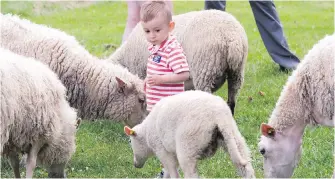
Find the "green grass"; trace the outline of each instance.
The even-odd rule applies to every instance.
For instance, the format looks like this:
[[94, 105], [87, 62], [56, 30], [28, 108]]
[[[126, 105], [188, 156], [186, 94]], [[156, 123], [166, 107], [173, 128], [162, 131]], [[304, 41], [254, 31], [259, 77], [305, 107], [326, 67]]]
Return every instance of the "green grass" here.
[[[242, 24], [247, 32], [249, 43], [249, 53], [245, 76], [245, 82], [238, 98], [235, 117], [241, 132], [244, 136], [252, 152], [253, 165], [256, 171], [257, 177], [263, 177], [262, 168], [262, 157], [257, 151], [257, 144], [260, 136], [259, 126], [262, 122], [266, 122], [274, 107], [284, 84], [290, 74], [279, 72], [279, 67], [272, 61], [267, 52], [260, 37], [248, 2], [227, 1], [227, 11], [233, 14]], [[68, 10], [62, 8], [62, 4], [54, 5], [55, 9], [41, 13], [34, 12], [33, 2], [1, 2], [1, 9], [3, 13], [13, 13], [18, 14], [37, 23], [50, 25], [51, 27], [58, 28], [72, 35], [93, 54], [102, 58], [109, 56], [114, 49], [105, 50], [105, 44], [114, 44], [118, 47], [121, 41], [127, 14], [127, 7], [125, 2], [101, 2], [87, 7]], [[152, 157], [142, 169], [135, 169], [132, 164], [132, 153], [127, 138], [123, 133], [122, 125], [107, 121], [90, 122], [85, 121], [81, 126], [77, 134], [77, 150], [67, 168], [68, 177], [83, 177], [87, 178], [100, 177], [116, 178], [137, 177], [154, 177], [159, 171], [159, 161]], [[301, 59], [316, 42], [327, 34], [333, 33], [334, 21], [334, 2], [276, 2], [277, 9], [280, 16], [289, 45], [293, 52]], [[303, 155], [293, 177], [316, 178], [331, 177], [333, 168], [333, 129], [326, 128], [306, 129], [303, 142]], [[209, 178], [238, 177], [232, 164], [225, 153], [220, 151], [212, 158], [199, 162], [199, 172], [201, 176]], [[177, 0], [174, 4], [174, 14], [178, 14], [203, 9], [203, 1], [186, 2]], [[6, 160], [2, 160], [1, 177], [14, 177]], [[225, 84], [216, 94], [226, 99], [227, 86]], [[38, 168], [35, 173], [35, 177], [48, 177], [44, 169]], [[259, 96], [258, 91], [264, 91], [266, 96]], [[252, 102], [247, 101], [249, 96], [253, 97]]]

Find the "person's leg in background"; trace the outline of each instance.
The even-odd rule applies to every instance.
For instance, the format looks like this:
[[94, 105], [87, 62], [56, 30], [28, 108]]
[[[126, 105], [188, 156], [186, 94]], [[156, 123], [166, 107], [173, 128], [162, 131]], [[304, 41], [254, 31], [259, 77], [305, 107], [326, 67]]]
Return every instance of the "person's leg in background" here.
[[126, 25], [126, 27], [123, 35], [122, 42], [123, 44], [126, 41], [133, 28], [135, 27], [140, 20], [140, 7], [141, 7], [139, 2], [130, 0], [127, 0], [128, 12], [127, 20]]
[[215, 1], [205, 0], [205, 10], [213, 9], [225, 11], [226, 5], [226, 1]]
[[276, 63], [280, 65], [281, 70], [291, 69], [295, 69], [298, 64], [299, 64], [300, 60], [290, 51], [285, 37], [283, 31], [282, 26], [273, 1], [249, 1], [259, 31], [264, 44], [268, 52], [271, 57]]
[[[140, 20], [140, 13], [141, 5], [146, 1], [127, 0], [128, 12], [126, 27], [123, 35], [122, 42], [123, 43], [125, 42], [132, 31]], [[173, 11], [173, 6], [172, 1], [168, 0], [165, 1], [165, 2], [171, 10], [172, 13]]]

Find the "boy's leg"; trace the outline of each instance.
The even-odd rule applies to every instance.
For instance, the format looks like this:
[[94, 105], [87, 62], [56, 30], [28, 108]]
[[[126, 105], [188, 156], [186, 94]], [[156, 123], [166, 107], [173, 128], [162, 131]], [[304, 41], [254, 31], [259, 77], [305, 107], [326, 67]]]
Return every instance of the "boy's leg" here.
[[299, 62], [300, 62], [298, 58], [290, 51], [285, 37], [283, 31], [282, 26], [273, 1], [249, 1], [256, 23], [264, 44], [268, 52], [271, 57], [276, 63], [280, 65], [281, 69], [295, 69]]
[[205, 0], [205, 10], [213, 9], [225, 11], [226, 6], [226, 2], [225, 0], [221, 1], [217, 1]]

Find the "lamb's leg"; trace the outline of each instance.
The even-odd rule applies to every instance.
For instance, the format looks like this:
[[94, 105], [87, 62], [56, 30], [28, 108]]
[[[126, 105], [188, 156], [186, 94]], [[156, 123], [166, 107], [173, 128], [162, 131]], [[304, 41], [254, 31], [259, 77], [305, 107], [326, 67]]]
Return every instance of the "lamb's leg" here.
[[230, 108], [233, 115], [234, 115], [234, 111], [236, 102], [236, 97], [240, 89], [244, 79], [243, 78], [243, 70], [238, 70], [234, 72], [233, 71], [229, 71], [228, 74], [228, 100], [227, 102]]
[[178, 163], [177, 159], [175, 155], [170, 153], [166, 151], [162, 151], [162, 152], [157, 153], [157, 156], [161, 162], [163, 166], [165, 171], [164, 172], [164, 178], [169, 178], [171, 176], [173, 178], [179, 178], [179, 174], [177, 169], [178, 165]]
[[[180, 167], [182, 170], [184, 174], [184, 178], [198, 178], [197, 169], [197, 158], [195, 158], [199, 155], [198, 152], [201, 151], [202, 143], [199, 143], [194, 141], [190, 142], [185, 134], [180, 136], [182, 136], [183, 137], [179, 137], [176, 143], [177, 156]], [[184, 144], [188, 144], [186, 148]], [[195, 135], [196, 138], [200, 135]]]
[[180, 166], [184, 173], [184, 178], [199, 178], [198, 174], [197, 173], [197, 159], [195, 158], [191, 158], [180, 156], [182, 157], [178, 157], [179, 162]]
[[33, 176], [33, 172], [36, 166], [37, 156], [38, 153], [42, 146], [42, 144], [38, 142], [34, 143], [36, 144], [33, 144], [28, 154], [26, 168], [26, 178], [32, 178]]
[[13, 169], [15, 178], [20, 178], [19, 164], [20, 162], [19, 157], [17, 152], [11, 151], [9, 154], [9, 161], [12, 168]]

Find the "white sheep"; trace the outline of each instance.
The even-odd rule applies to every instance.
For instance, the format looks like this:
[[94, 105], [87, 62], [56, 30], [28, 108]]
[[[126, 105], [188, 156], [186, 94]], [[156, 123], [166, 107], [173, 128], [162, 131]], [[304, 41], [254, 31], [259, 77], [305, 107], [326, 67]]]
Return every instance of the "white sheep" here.
[[288, 178], [292, 176], [294, 169], [300, 160], [302, 139], [305, 127], [308, 125], [318, 125], [334, 127], [334, 70], [335, 48], [335, 34], [325, 37], [316, 44], [313, 47], [306, 55], [301, 63], [289, 78], [285, 85], [269, 120], [269, 124], [262, 124], [261, 129], [262, 135], [259, 144], [259, 151], [264, 157], [264, 167], [265, 177], [278, 178], [276, 177]]
[[123, 67], [119, 65], [112, 65], [105, 61], [93, 56], [79, 44], [75, 38], [59, 30], [42, 25], [33, 23], [25, 19], [21, 19], [15, 15], [8, 14], [4, 15], [2, 13], [0, 17], [1, 29], [1, 47], [11, 50], [16, 53], [29, 57], [32, 57], [48, 65], [59, 77], [67, 89], [68, 100], [71, 106], [78, 109], [78, 116], [84, 119], [108, 119], [116, 121], [122, 121], [129, 125], [133, 126], [141, 122], [146, 114], [145, 97], [143, 86], [143, 81]]
[[228, 152], [233, 163], [238, 169], [240, 175], [244, 177], [254, 177], [254, 170], [252, 166], [248, 147], [238, 128], [227, 104], [222, 98], [203, 91], [188, 91], [162, 99], [156, 105], [144, 121], [140, 124], [131, 129], [125, 125], [125, 133], [130, 136], [132, 149], [134, 156], [134, 167], [141, 168], [149, 157], [154, 154], [156, 155], [166, 170], [163, 177], [170, 177], [174, 178], [179, 177], [177, 169], [179, 164], [186, 178], [198, 177], [196, 168], [197, 160], [213, 156], [218, 147], [223, 147]]
[[2, 48], [0, 48], [0, 53], [1, 57], [0, 64], [1, 104], [0, 124], [1, 130], [1, 144], [0, 149], [1, 155], [7, 156], [14, 171], [15, 177], [20, 177], [19, 166], [19, 153], [28, 153], [26, 169], [26, 177], [31, 179], [36, 164], [41, 164], [47, 168], [50, 177], [65, 177], [64, 168], [66, 164], [70, 159], [75, 150], [76, 119], [77, 117], [76, 111], [66, 101], [65, 88], [55, 73], [50, 70], [49, 67], [31, 58], [24, 57]]
[[[239, 22], [230, 14], [222, 11], [214, 10], [206, 10], [204, 11], [197, 11], [173, 16], [176, 25], [172, 34], [174, 34], [183, 47], [186, 57], [190, 67], [190, 73], [191, 79], [185, 82], [185, 90], [195, 89], [210, 92], [214, 92], [220, 88], [228, 80], [228, 103], [233, 114], [235, 106], [237, 94], [243, 83], [244, 79], [244, 67], [246, 62], [248, 51], [248, 42], [245, 30]], [[136, 74], [143, 80], [146, 76], [146, 65], [149, 54], [147, 49], [148, 43], [145, 38], [140, 22], [134, 29], [126, 42], [115, 51], [108, 59], [116, 63], [118, 63], [128, 68], [131, 73]]]

